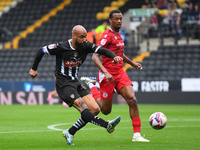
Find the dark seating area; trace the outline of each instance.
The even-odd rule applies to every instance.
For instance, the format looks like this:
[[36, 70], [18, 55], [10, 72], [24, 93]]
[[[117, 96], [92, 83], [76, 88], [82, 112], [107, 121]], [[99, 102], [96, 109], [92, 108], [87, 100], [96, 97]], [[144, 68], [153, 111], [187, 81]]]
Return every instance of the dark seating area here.
[[105, 6], [110, 4], [112, 0], [99, 0], [94, 3], [93, 0], [73, 0], [70, 5], [66, 5], [63, 10], [58, 11], [56, 15], [51, 17], [48, 21], [44, 22], [41, 27], [37, 27], [33, 33], [29, 34], [28, 34], [26, 38], [19, 41], [19, 47], [38, 47], [42, 45], [50, 44], [55, 42], [64, 41], [70, 38], [71, 38], [71, 31], [74, 26], [79, 24], [84, 26], [85, 27], [87, 31], [89, 31], [93, 28], [95, 28], [99, 25], [102, 24], [102, 21], [96, 20], [96, 13], [102, 11]]
[[37, 20], [47, 13], [52, 9], [62, 2], [64, 0], [25, 0], [18, 2], [18, 3], [16, 7], [9, 9], [11, 10], [7, 13], [4, 13], [0, 18], [0, 26], [1, 28], [5, 28], [11, 32], [13, 38], [18, 35], [21, 31], [25, 30], [28, 26], [32, 24]]
[[[0, 80], [3, 81], [33, 81], [29, 74], [29, 70], [31, 69], [35, 54], [36, 54], [37, 50], [38, 49], [34, 49], [30, 48], [31, 49], [27, 49], [7, 50], [0, 50], [0, 65], [1, 63], [0, 72]], [[33, 80], [36, 81], [52, 81], [54, 80], [53, 73], [54, 75], [55, 65], [55, 58], [50, 56], [44, 56], [38, 68], [38, 76]]]
[[[19, 40], [19, 49], [1, 50], [0, 53], [0, 62], [2, 66], [0, 69], [0, 81], [8, 81], [6, 80], [14, 81], [32, 81], [28, 73], [32, 65], [33, 60], [36, 53], [39, 47], [49, 44], [61, 41], [64, 41], [71, 38], [71, 31], [74, 25], [81, 24], [89, 31], [93, 28], [95, 28], [104, 21], [96, 20], [96, 13], [102, 11], [105, 6], [109, 6], [112, 0], [97, 0], [94, 4], [93, 0], [73, 0], [70, 4], [65, 6], [63, 10], [58, 11], [55, 16], [50, 17], [50, 19], [42, 24], [42, 26], [35, 28], [34, 32], [28, 34], [26, 38]], [[46, 14], [52, 9], [58, 5], [64, 0], [42, 0], [38, 1], [32, 0], [25, 0], [18, 3], [16, 7], [11, 9], [8, 13], [4, 14], [0, 19], [0, 23], [1, 27], [5, 27], [13, 33], [13, 37], [17, 35], [22, 31]], [[53, 76], [55, 68], [55, 58], [48, 56], [44, 56], [38, 68], [38, 76], [33, 81], [53, 81], [55, 80]], [[80, 71], [80, 76], [97, 76], [98, 70], [96, 66], [92, 63], [91, 65], [91, 55], [89, 55]], [[139, 47], [132, 48], [128, 46], [125, 51], [128, 57], [134, 57], [139, 52]], [[90, 68], [92, 72], [87, 72], [88, 68]]]
[[143, 71], [136, 71], [135, 69], [131, 68], [128, 69], [127, 72], [131, 79], [132, 80], [157, 80], [161, 81], [166, 80], [172, 81], [175, 80], [181, 80], [181, 78], [199, 78], [200, 76], [200, 71], [199, 73], [200, 67], [199, 68], [200, 58], [200, 45], [180, 45], [176, 46], [160, 46], [157, 51], [152, 51], [149, 57], [144, 58], [143, 62], [142, 63], [143, 67]]
[[[39, 48], [19, 48], [21, 49], [0, 50], [0, 65], [1, 63], [0, 72], [0, 80], [3, 81], [33, 81], [29, 74], [29, 70], [31, 69], [34, 58], [35, 55], [38, 49]], [[53, 81], [55, 80], [53, 76], [54, 75], [55, 67], [55, 56], [44, 55], [41, 62], [40, 63], [38, 69], [38, 76], [33, 80], [36, 81]], [[89, 54], [84, 63], [80, 69], [79, 75], [82, 76], [97, 76], [98, 72], [98, 69], [92, 61], [92, 54]], [[129, 47], [124, 50], [131, 56], [136, 56], [139, 49], [139, 47], [132, 48], [132, 49]], [[90, 71], [87, 71], [89, 67]]]
[[[181, 78], [200, 78], [200, 69], [199, 65], [200, 61], [200, 55], [199, 51], [200, 49], [200, 45], [180, 45], [178, 46], [160, 46], [157, 51], [152, 51], [149, 57], [145, 57], [142, 63], [143, 67], [143, 71], [138, 71], [133, 68], [128, 68], [127, 73], [132, 80], [156, 80], [161, 81], [166, 80], [170, 81], [181, 80]], [[0, 77], [1, 81], [32, 81], [32, 79], [28, 73], [32, 65], [33, 60], [38, 48], [25, 48], [27, 49], [9, 50], [0, 50], [0, 61], [1, 65], [0, 72]], [[33, 81], [53, 81], [55, 80], [53, 76], [55, 68], [55, 56], [49, 56], [45, 55], [39, 65], [38, 70], [38, 76]], [[92, 54], [89, 54], [84, 63], [80, 69], [79, 76], [94, 76], [96, 77], [98, 73], [98, 69], [92, 61]], [[125, 48], [125, 53], [131, 53], [130, 49]], [[136, 51], [135, 54], [129, 55], [135, 57]], [[132, 52], [134, 53], [134, 48], [132, 48]], [[136, 50], [139, 47], [135, 47]], [[87, 70], [90, 69], [90, 71]]]
[[[35, 28], [34, 32], [28, 34], [26, 38], [19, 40], [19, 49], [0, 50], [0, 81], [32, 81], [32, 79], [28, 73], [31, 67], [36, 53], [39, 47], [49, 44], [61, 41], [64, 41], [71, 38], [71, 31], [74, 25], [81, 24], [89, 31], [102, 23], [102, 20], [96, 20], [96, 13], [102, 11], [105, 6], [109, 6], [112, 0], [96, 0], [94, 3], [93, 0], [72, 0], [71, 4], [65, 6], [63, 10], [58, 11], [56, 15], [51, 17], [47, 22], [43, 22], [42, 26]], [[200, 45], [174, 45], [172, 46], [159, 46], [157, 51], [151, 51], [150, 57], [145, 57], [142, 63], [143, 67], [143, 71], [137, 71], [133, 68], [128, 68], [127, 72], [131, 79], [132, 80], [181, 80], [182, 77], [195, 78], [200, 76], [200, 69], [199, 65], [200, 55], [199, 51], [200, 49]], [[13, 8], [7, 13], [4, 14], [0, 19], [0, 26], [5, 27], [16, 35], [39, 19], [62, 2], [64, 0], [42, 0], [38, 1], [34, 0], [25, 0], [18, 3], [17, 7]], [[53, 81], [55, 80], [53, 76], [55, 69], [55, 57], [48, 56], [44, 56], [38, 68], [38, 75], [33, 81]], [[91, 54], [90, 54], [85, 61], [80, 70], [79, 76], [97, 76], [98, 72], [98, 69], [92, 61]], [[128, 57], [132, 59], [138, 55], [140, 50], [140, 46], [131, 46], [125, 46], [124, 52]], [[125, 13], [125, 5], [123, 8]], [[89, 67], [90, 71], [87, 71]]]
[[140, 47], [138, 46], [125, 46], [124, 50], [124, 54], [127, 56], [132, 59], [133, 58], [137, 56], [138, 54], [139, 56]]

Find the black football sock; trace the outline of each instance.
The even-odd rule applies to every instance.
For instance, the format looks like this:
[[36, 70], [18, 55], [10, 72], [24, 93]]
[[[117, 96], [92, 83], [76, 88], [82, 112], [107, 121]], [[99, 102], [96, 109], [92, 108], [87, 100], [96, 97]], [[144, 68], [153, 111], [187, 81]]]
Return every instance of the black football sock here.
[[107, 128], [108, 122], [104, 120], [97, 116], [96, 116], [89, 111], [89, 109], [85, 109], [81, 114], [81, 117], [85, 123], [90, 122], [96, 125], [101, 126], [105, 128]]
[[78, 121], [69, 129], [69, 133], [72, 135], [73, 135], [79, 130], [84, 127], [87, 123], [85, 123], [81, 117], [80, 117]]

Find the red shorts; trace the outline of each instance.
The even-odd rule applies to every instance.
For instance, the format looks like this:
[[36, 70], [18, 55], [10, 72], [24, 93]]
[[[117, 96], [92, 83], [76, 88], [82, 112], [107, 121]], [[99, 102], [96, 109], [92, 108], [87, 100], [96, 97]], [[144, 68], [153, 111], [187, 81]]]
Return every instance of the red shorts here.
[[112, 75], [114, 79], [115, 83], [111, 82], [108, 84], [106, 79], [103, 73], [99, 71], [98, 76], [98, 80], [100, 87], [100, 96], [101, 100], [109, 100], [113, 98], [113, 94], [115, 93], [115, 89], [119, 94], [119, 90], [123, 87], [129, 85], [133, 85], [132, 82], [128, 76], [126, 72], [125, 73], [123, 69], [120, 73], [121, 74]]

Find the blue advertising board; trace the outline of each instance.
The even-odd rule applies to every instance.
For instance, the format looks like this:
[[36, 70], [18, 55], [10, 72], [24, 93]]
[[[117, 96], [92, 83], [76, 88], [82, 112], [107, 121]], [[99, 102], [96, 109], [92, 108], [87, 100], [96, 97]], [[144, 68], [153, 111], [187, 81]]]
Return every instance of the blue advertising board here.
[[55, 87], [55, 82], [51, 81], [53, 82], [42, 81], [44, 82], [26, 82], [10, 81], [0, 81], [0, 91], [22, 91], [29, 92], [33, 91], [34, 92], [38, 92], [53, 91]]

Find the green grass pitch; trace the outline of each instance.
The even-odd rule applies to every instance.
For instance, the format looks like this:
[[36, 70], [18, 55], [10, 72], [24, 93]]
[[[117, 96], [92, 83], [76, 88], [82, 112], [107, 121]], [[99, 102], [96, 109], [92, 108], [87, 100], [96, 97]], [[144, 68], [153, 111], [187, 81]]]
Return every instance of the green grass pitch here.
[[[142, 123], [141, 134], [151, 141], [148, 143], [132, 142], [133, 131], [129, 114], [128, 105], [113, 105], [112, 113], [106, 116], [100, 113], [99, 116], [107, 120], [115, 119], [119, 114], [122, 118], [114, 133], [110, 134], [103, 128], [89, 123], [81, 130], [76, 133], [74, 140], [75, 146], [69, 146], [62, 135], [62, 130], [71, 127], [77, 120], [80, 116], [79, 112], [74, 108], [65, 108], [60, 105], [36, 105], [32, 106], [16, 105], [0, 105], [0, 150], [21, 150], [25, 149], [32, 150], [60, 150], [64, 149], [85, 150], [109, 150], [113, 149], [140, 150], [196, 150], [200, 149], [200, 105], [145, 105], [139, 104], [140, 115]], [[166, 127], [160, 130], [156, 130], [150, 127], [148, 120], [151, 114], [157, 111], [162, 111], [167, 117], [168, 121]]]

